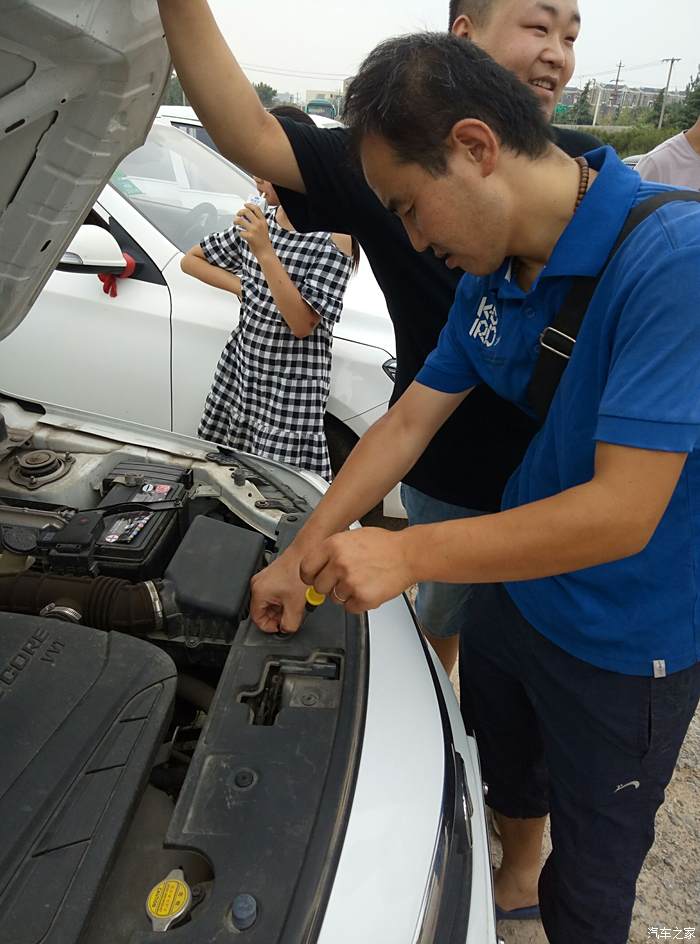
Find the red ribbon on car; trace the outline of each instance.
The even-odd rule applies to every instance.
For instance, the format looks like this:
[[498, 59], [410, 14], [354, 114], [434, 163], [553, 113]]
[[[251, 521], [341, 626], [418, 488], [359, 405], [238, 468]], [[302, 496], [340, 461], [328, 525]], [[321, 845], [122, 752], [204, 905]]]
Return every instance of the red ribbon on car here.
[[136, 267], [136, 261], [126, 252], [122, 253], [126, 264], [124, 269], [120, 274], [104, 273], [99, 273], [98, 278], [102, 284], [104, 293], [115, 299], [118, 293], [117, 288], [117, 279], [126, 279], [130, 277], [134, 274]]

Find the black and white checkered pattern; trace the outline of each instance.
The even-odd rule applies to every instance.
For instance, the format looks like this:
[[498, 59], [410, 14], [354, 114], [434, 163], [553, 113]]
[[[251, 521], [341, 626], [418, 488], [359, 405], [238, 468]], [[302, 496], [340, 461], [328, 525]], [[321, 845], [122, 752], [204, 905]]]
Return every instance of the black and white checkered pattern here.
[[352, 259], [339, 250], [328, 233], [301, 234], [283, 229], [275, 222], [276, 208], [270, 208], [266, 214], [272, 247], [300, 293], [321, 319], [313, 333], [305, 339], [296, 339], [277, 309], [255, 255], [234, 227], [207, 237], [200, 244], [207, 260], [240, 276], [243, 288], [239, 324], [233, 331], [221, 355], [197, 434], [204, 439], [281, 461], [318, 473], [330, 481], [331, 466], [322, 422], [329, 393], [333, 326], [340, 317], [344, 292], [352, 270]]

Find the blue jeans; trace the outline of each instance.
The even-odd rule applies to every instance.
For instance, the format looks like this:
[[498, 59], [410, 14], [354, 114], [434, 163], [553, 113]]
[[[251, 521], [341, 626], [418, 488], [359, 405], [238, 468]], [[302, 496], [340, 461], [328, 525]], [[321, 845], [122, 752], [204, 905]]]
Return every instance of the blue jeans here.
[[[472, 584], [454, 584], [433, 582], [419, 584], [416, 605], [416, 613], [424, 631], [431, 636], [446, 638], [459, 634], [467, 618], [468, 605], [474, 589]], [[477, 516], [483, 513], [432, 498], [410, 486], [401, 485], [401, 499], [407, 513], [409, 525], [429, 524]]]

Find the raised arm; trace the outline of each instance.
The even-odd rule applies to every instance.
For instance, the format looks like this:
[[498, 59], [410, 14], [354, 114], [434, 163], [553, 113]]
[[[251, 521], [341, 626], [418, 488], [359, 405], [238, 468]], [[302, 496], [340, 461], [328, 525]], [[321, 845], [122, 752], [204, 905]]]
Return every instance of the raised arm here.
[[178, 76], [188, 99], [222, 154], [252, 174], [298, 192], [304, 192], [304, 184], [290, 144], [278, 121], [264, 109], [254, 89], [239, 66], [220, 32], [206, 0], [159, 0], [159, 8], [169, 47]]
[[226, 269], [209, 263], [205, 257], [201, 247], [198, 243], [186, 253], [181, 260], [181, 269], [187, 274], [194, 277], [207, 284], [234, 293], [240, 300], [242, 292], [241, 281], [239, 277]]

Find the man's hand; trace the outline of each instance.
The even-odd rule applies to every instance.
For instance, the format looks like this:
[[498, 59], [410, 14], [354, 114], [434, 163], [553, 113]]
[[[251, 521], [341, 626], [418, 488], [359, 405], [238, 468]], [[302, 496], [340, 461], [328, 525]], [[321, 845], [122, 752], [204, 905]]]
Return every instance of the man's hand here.
[[372, 609], [397, 596], [416, 581], [403, 552], [403, 532], [396, 533], [376, 528], [363, 528], [336, 534], [326, 539], [315, 549], [306, 554], [301, 562], [300, 575], [304, 584], [314, 586], [316, 590], [327, 595], [333, 602], [343, 605], [348, 612], [357, 613]]
[[272, 249], [267, 221], [260, 208], [254, 204], [247, 202], [234, 219], [234, 223], [238, 227], [240, 236], [250, 247], [258, 260], [262, 254]]
[[299, 558], [292, 550], [288, 550], [251, 579], [251, 616], [256, 625], [264, 632], [273, 633], [281, 631], [289, 633], [296, 632], [302, 621], [305, 610], [305, 595], [306, 587], [299, 576]]

